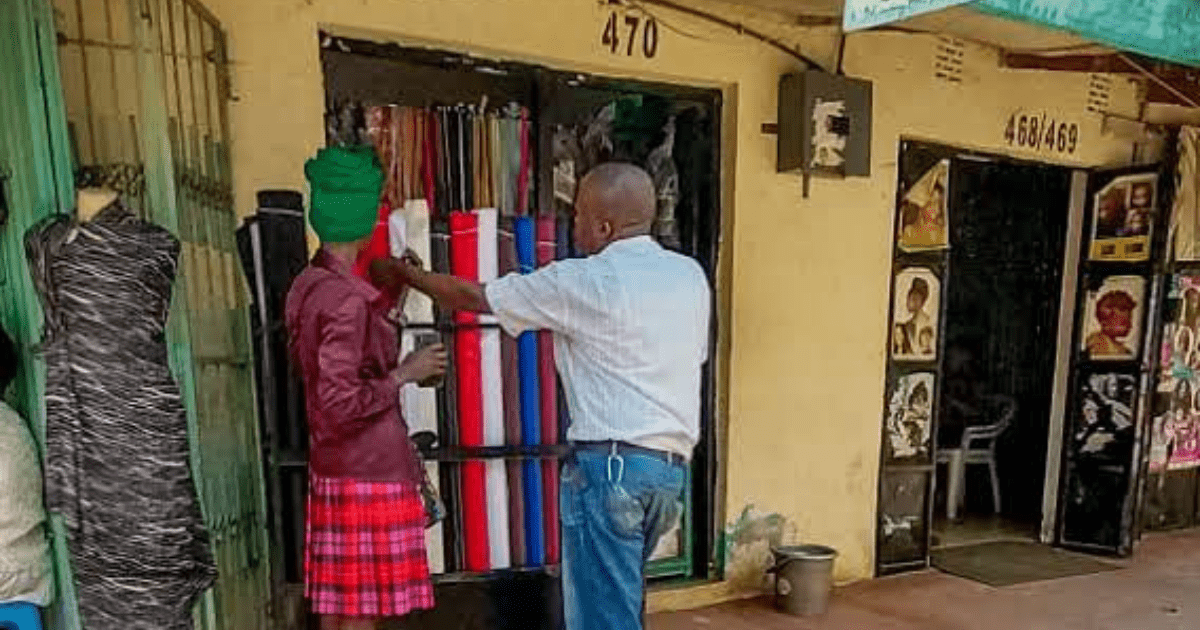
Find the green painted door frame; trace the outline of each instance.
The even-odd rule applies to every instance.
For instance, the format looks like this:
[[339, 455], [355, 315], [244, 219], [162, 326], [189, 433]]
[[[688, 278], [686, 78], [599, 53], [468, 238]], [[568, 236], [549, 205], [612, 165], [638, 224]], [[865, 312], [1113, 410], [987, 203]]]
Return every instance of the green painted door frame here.
[[[228, 126], [224, 113], [227, 59], [223, 32], [198, 0], [128, 1], [128, 15], [108, 19], [128, 19], [138, 46], [134, 46], [139, 96], [136, 122], [150, 218], [180, 236], [184, 249], [180, 279], [176, 283], [168, 334], [171, 368], [180, 384], [187, 410], [196, 478], [220, 573], [218, 585], [204, 597], [195, 614], [197, 630], [256, 630], [269, 626], [269, 569], [266, 559], [265, 507], [258, 428], [252, 381], [247, 310], [233, 242], [236, 222], [229, 194], [211, 193], [230, 189]], [[0, 230], [0, 321], [21, 347], [21, 371], [9, 399], [28, 421], [42, 445], [47, 424], [44, 405], [45, 367], [36, 350], [42, 335], [42, 313], [24, 255], [23, 236], [31, 226], [48, 215], [74, 211], [74, 169], [65, 96], [79, 85], [64, 86], [60, 72], [62, 36], [55, 22], [54, 0], [0, 0], [0, 89], [0, 193], [10, 215]], [[205, 19], [213, 36], [201, 42], [207, 50], [186, 51], [186, 61], [218, 76], [221, 90], [213, 102], [221, 114], [219, 130], [198, 134], [173, 109], [166, 84], [170, 71], [164, 60], [185, 58], [185, 51], [168, 50], [164, 24], [172, 26], [170, 8]], [[80, 630], [62, 519], [51, 516], [59, 596], [46, 618], [51, 630]]]
[[[0, 230], [0, 320], [19, 348], [21, 367], [9, 399], [29, 423], [40, 445], [45, 443], [44, 364], [35, 350], [41, 338], [42, 313], [24, 255], [23, 238], [26, 231], [41, 218], [73, 208], [73, 192], [65, 113], [56, 57], [55, 32], [51, 7], [41, 0], [0, 0], [0, 36], [7, 44], [0, 47], [0, 186], [10, 215]], [[52, 536], [59, 593], [46, 621], [54, 630], [75, 630], [79, 628], [61, 519], [52, 519]]]

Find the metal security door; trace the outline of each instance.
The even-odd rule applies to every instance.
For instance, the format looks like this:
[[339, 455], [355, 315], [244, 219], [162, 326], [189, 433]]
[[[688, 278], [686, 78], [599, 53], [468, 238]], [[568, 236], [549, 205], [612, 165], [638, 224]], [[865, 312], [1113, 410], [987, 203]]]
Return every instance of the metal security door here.
[[[1144, 167], [1092, 173], [1088, 187], [1088, 211], [1085, 216], [1079, 292], [1075, 316], [1074, 353], [1063, 443], [1062, 474], [1058, 504], [1058, 544], [1073, 549], [1126, 556], [1132, 552], [1137, 529], [1135, 520], [1142, 456], [1149, 427], [1141, 419], [1148, 416], [1151, 376], [1160, 359], [1154, 322], [1159, 321], [1163, 287], [1160, 262], [1169, 189], [1157, 169]], [[1179, 409], [1190, 408], [1196, 403], [1189, 395]]]
[[[24, 255], [23, 237], [27, 229], [44, 217], [71, 206], [70, 165], [59, 82], [54, 57], [54, 32], [51, 11], [43, 0], [0, 0], [0, 36], [6, 44], [0, 47], [0, 208], [4, 209], [0, 224], [0, 321], [19, 349], [20, 370], [8, 401], [28, 421], [39, 443], [44, 445], [45, 427], [44, 388], [44, 365], [35, 349], [41, 338], [41, 310]], [[70, 575], [61, 519], [53, 519], [53, 545], [56, 573], [59, 577], [58, 597], [46, 616], [47, 628], [64, 629], [78, 628], [72, 592], [62, 578]]]
[[172, 368], [181, 386], [189, 417], [195, 474], [219, 572], [219, 581], [197, 609], [197, 628], [235, 630], [268, 626], [269, 568], [265, 552], [265, 510], [250, 358], [247, 300], [235, 259], [228, 122], [228, 68], [225, 37], [219, 23], [205, 7], [194, 0], [53, 0], [75, 183], [79, 186], [102, 186], [118, 190], [136, 212], [172, 230], [182, 240], [181, 273], [176, 286], [169, 334]]

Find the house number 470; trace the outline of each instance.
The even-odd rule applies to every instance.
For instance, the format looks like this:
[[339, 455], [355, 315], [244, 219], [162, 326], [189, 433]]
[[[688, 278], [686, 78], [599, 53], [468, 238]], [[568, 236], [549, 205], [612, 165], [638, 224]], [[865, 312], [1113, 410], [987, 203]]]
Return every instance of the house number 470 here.
[[601, 43], [614, 54], [619, 54], [623, 53], [627, 56], [632, 56], [639, 51], [645, 58], [650, 59], [655, 57], [658, 51], [659, 35], [659, 29], [656, 20], [649, 18], [643, 19], [636, 15], [624, 15], [622, 19], [616, 11], [612, 11], [603, 31]]

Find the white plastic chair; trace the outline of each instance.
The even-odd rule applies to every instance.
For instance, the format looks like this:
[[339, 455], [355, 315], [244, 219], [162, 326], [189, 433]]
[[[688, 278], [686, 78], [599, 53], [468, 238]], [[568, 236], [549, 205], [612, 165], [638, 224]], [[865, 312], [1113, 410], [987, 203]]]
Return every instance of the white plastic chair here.
[[995, 412], [996, 421], [986, 425], [966, 427], [960, 445], [956, 448], [942, 448], [937, 451], [937, 464], [948, 464], [947, 518], [952, 521], [956, 519], [959, 507], [965, 497], [965, 475], [967, 465], [987, 465], [990, 474], [994, 512], [999, 513], [1001, 509], [1001, 500], [995, 453], [998, 437], [1010, 426], [1016, 412], [1016, 402], [1012, 397], [1003, 395], [993, 395], [986, 398], [988, 405]]

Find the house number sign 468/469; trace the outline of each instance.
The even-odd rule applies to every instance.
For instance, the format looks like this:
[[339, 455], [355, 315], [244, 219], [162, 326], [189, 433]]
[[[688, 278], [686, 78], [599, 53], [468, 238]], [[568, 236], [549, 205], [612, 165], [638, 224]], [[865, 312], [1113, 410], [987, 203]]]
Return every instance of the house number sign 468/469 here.
[[1056, 119], [1044, 113], [1021, 112], [1012, 115], [1007, 121], [1004, 132], [1004, 140], [1006, 144], [1024, 149], [1062, 154], [1074, 154], [1080, 149], [1080, 125], [1076, 122]]
[[632, 14], [621, 14], [612, 10], [602, 32], [601, 43], [609, 49], [612, 54], [621, 54], [632, 57], [636, 54], [648, 59], [654, 58], [657, 54], [659, 42], [659, 28], [655, 19]]

